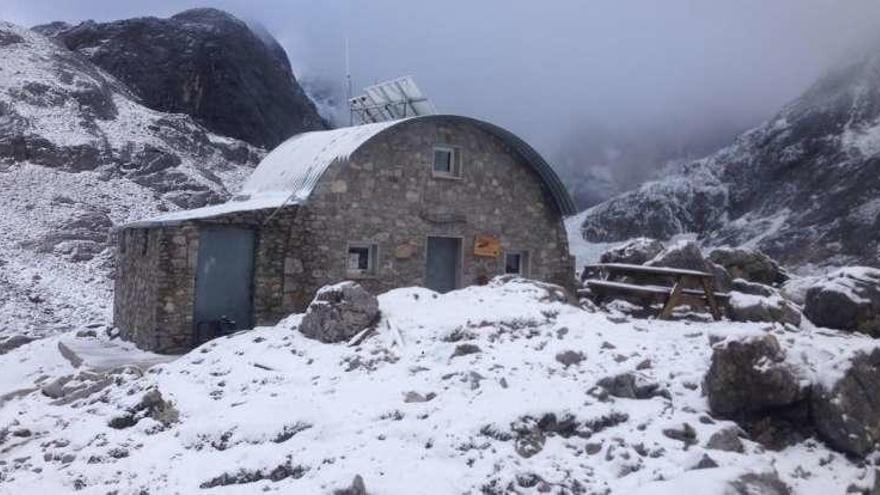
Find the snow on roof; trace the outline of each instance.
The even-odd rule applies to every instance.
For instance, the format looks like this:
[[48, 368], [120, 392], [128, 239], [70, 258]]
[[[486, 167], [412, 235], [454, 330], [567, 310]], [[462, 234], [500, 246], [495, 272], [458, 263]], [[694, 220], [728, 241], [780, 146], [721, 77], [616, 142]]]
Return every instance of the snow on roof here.
[[211, 218], [231, 213], [264, 209], [278, 208], [278, 201], [274, 198], [266, 197], [237, 200], [234, 199], [224, 203], [193, 209], [171, 212], [146, 219], [125, 224], [125, 228], [146, 228], [166, 225], [175, 225], [190, 220]]
[[385, 130], [405, 122], [417, 120], [445, 120], [464, 123], [477, 126], [500, 139], [523, 157], [541, 178], [563, 215], [570, 215], [576, 212], [573, 202], [558, 177], [546, 161], [529, 145], [507, 130], [486, 122], [466, 117], [453, 115], [430, 115], [323, 131], [307, 132], [293, 136], [271, 151], [260, 163], [234, 200], [220, 205], [173, 213], [126, 225], [128, 227], [145, 227], [172, 224], [187, 220], [212, 217], [233, 212], [269, 208], [277, 208], [306, 201], [320, 178], [333, 163], [346, 160], [365, 143]]
[[241, 196], [275, 198], [278, 207], [287, 202], [297, 203], [307, 199], [318, 180], [321, 176], [334, 161], [345, 160], [364, 143], [382, 131], [401, 122], [396, 120], [325, 131], [306, 132], [292, 137], [281, 144], [266, 156], [243, 187], [241, 192]]

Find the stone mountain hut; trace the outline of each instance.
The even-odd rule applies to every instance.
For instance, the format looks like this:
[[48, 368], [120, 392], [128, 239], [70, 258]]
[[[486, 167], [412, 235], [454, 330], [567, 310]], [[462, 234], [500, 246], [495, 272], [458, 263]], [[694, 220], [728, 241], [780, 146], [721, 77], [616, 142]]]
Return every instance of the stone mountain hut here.
[[267, 155], [238, 194], [225, 204], [171, 213], [126, 225], [118, 231], [114, 319], [123, 337], [145, 350], [170, 353], [186, 351], [215, 336], [259, 325], [272, 325], [291, 313], [304, 311], [320, 286], [353, 279], [375, 294], [402, 286], [422, 286], [441, 292], [484, 282], [499, 274], [515, 274], [570, 287], [574, 271], [562, 217], [575, 213], [574, 205], [556, 174], [536, 151], [509, 131], [479, 120], [453, 115], [433, 115], [295, 135]]

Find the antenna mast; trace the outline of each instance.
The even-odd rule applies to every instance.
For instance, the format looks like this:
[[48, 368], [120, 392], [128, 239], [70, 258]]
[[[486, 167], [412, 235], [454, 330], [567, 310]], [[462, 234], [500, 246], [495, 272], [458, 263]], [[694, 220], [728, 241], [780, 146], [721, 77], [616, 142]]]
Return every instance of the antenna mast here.
[[[345, 41], [345, 61], [346, 83], [345, 92], [346, 90], [346, 102], [349, 102], [352, 98], [352, 86], [350, 66], [350, 60], [349, 39], [346, 34]], [[353, 112], [350, 111], [350, 120], [349, 124], [350, 126], [354, 124], [354, 117]]]

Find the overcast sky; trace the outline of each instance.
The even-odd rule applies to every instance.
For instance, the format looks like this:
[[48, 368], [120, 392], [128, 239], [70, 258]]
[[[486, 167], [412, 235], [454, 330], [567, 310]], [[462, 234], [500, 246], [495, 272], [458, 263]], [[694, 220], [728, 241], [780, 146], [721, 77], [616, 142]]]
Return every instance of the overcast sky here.
[[863, 49], [880, 31], [880, 0], [543, 0], [527, 1], [297, 0], [225, 0], [208, 3], [164, 0], [88, 1], [0, 0], [0, 17], [28, 26], [55, 20], [106, 20], [146, 15], [167, 16], [193, 6], [214, 6], [262, 24], [286, 47], [299, 78], [323, 78], [341, 86], [344, 78], [344, 38], [350, 38], [352, 72], [356, 90], [368, 83], [410, 73], [443, 112], [464, 114], [487, 119], [512, 129], [552, 157], [582, 129], [681, 129], [690, 133], [713, 127], [735, 128], [755, 125], [793, 98], [826, 69], [847, 59], [857, 49]]

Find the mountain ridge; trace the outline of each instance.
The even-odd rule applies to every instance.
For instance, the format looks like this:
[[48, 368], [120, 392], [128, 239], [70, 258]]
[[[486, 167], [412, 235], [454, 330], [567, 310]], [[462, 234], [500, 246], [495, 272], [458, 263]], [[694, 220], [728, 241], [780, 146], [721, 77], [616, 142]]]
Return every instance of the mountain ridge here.
[[792, 266], [820, 266], [856, 263], [880, 267], [880, 136], [880, 54], [872, 54], [859, 61], [826, 75], [767, 122], [742, 134], [732, 144], [705, 158], [687, 163], [670, 176], [644, 185], [585, 211], [580, 234], [589, 242], [615, 242], [642, 235], [665, 239], [682, 233], [696, 233], [708, 245], [744, 245], [758, 248]]
[[327, 125], [298, 83], [284, 49], [265, 29], [257, 30], [229, 13], [214, 8], [198, 8], [184, 11], [167, 18], [143, 17], [100, 23], [91, 20], [74, 25], [58, 22], [35, 26], [34, 30], [50, 37], [69, 49], [80, 54], [124, 83], [150, 108], [164, 112], [188, 114], [213, 132], [243, 140], [255, 146], [272, 148], [292, 135], [305, 131], [325, 129]]

